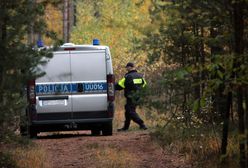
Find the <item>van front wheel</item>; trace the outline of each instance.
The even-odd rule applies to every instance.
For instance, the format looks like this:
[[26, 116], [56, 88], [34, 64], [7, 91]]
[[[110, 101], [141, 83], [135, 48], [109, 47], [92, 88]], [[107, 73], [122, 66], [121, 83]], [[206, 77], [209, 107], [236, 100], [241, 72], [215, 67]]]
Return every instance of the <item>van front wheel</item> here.
[[110, 122], [105, 124], [104, 125], [102, 130], [102, 134], [105, 136], [111, 136], [113, 133], [113, 129], [112, 122]]
[[100, 131], [99, 129], [92, 129], [91, 131], [91, 135], [95, 136], [99, 136], [101, 132]]
[[29, 136], [32, 140], [32, 138], [37, 138], [37, 131], [34, 127], [30, 126], [29, 129]]

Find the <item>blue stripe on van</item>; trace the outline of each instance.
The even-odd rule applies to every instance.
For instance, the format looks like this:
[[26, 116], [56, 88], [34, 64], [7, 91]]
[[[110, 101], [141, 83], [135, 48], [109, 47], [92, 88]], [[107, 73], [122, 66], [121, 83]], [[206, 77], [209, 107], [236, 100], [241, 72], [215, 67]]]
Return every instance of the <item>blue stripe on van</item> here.
[[[88, 83], [72, 83], [48, 84], [37, 84], [36, 87], [36, 93], [37, 95], [52, 94], [64, 94], [89, 93], [106, 93], [107, 91], [107, 83], [105, 82], [92, 82]], [[81, 86], [81, 90], [80, 88]]]

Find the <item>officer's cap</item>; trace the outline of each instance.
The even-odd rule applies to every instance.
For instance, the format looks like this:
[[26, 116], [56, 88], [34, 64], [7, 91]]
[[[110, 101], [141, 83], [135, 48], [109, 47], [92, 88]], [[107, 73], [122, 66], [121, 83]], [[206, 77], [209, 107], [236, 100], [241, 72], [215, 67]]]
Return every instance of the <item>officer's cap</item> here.
[[130, 62], [128, 62], [126, 66], [127, 67], [134, 67], [135, 66], [134, 63]]

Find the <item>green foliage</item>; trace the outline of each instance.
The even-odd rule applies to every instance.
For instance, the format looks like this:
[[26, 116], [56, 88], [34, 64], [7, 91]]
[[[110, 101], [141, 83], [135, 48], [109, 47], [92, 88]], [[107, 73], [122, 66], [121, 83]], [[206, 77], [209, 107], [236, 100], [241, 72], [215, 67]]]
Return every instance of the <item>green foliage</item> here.
[[124, 1], [106, 0], [96, 1], [87, 0], [83, 1], [77, 1], [77, 19], [78, 17], [77, 25], [75, 26], [71, 35], [71, 42], [78, 44], [92, 44], [92, 39], [97, 38], [101, 41], [101, 45], [106, 45], [110, 46], [111, 51], [113, 60], [114, 69], [117, 75], [117, 76], [123, 72], [124, 68], [127, 62], [133, 61], [139, 66], [143, 66], [146, 59], [144, 51], [138, 51], [134, 53], [130, 52], [134, 50], [134, 43], [143, 37], [142, 32], [143, 28], [147, 26], [150, 22], [149, 13], [149, 7], [150, 1], [140, 1], [134, 0]]
[[[152, 2], [154, 6], [151, 10], [152, 23], [156, 24], [155, 30], [144, 33], [148, 37], [144, 39], [141, 48], [147, 50], [150, 65], [158, 64], [163, 66], [152, 69], [152, 73], [151, 81], [153, 81], [150, 94], [147, 100], [153, 108], [155, 108], [166, 114], [172, 123], [183, 127], [176, 127], [174, 132], [178, 131], [181, 136], [180, 129], [190, 128], [207, 127], [210, 125], [219, 126], [225, 118], [228, 106], [234, 102], [234, 107], [240, 104], [244, 106], [245, 102], [239, 102], [240, 98], [237, 93], [239, 88], [247, 89], [248, 66], [247, 61], [247, 44], [248, 38], [247, 34], [248, 30], [246, 25], [248, 19], [247, 8], [243, 9], [243, 16], [240, 10], [235, 9], [237, 4], [242, 1], [222, 1], [208, 1], [176, 0], [168, 2], [157, 0]], [[242, 27], [241, 23], [236, 23], [233, 19], [235, 11], [243, 17], [245, 22], [244, 29], [244, 34], [241, 35]], [[161, 130], [162, 137], [168, 137], [167, 141], [172, 141], [172, 139], [180, 139], [181, 137], [166, 135], [166, 130]], [[227, 102], [227, 97], [231, 92], [233, 96], [232, 102]], [[242, 2], [242, 6], [247, 5], [246, 0]], [[233, 112], [237, 112], [237, 108], [233, 108]], [[233, 115], [234, 120], [237, 121], [237, 117]], [[243, 119], [239, 121], [242, 124]], [[168, 131], [173, 133], [173, 130]], [[240, 44], [238, 40], [241, 40]]]
[[227, 165], [220, 165], [221, 158], [215, 156], [219, 156], [220, 149], [220, 145], [219, 140], [220, 142], [221, 125], [218, 126], [217, 129], [209, 129], [213, 127], [212, 125], [203, 125], [198, 128], [187, 128], [180, 124], [172, 122], [165, 127], [158, 127], [152, 134], [151, 132], [151, 137], [156, 141], [163, 147], [173, 153], [179, 153], [183, 154], [186, 158], [191, 161], [193, 167], [199, 167], [203, 168], [212, 167], [225, 167], [227, 168], [238, 167], [237, 154], [238, 156], [237, 134], [235, 131], [231, 132], [229, 143], [229, 150], [228, 155], [225, 156], [228, 161]]
[[25, 147], [29, 147], [33, 145], [34, 145], [31, 140], [27, 137], [23, 136], [20, 136], [16, 134], [11, 130], [6, 130], [2, 136], [1, 137], [1, 141], [3, 141], [3, 144], [7, 144], [13, 147], [16, 146]]
[[[209, 117], [209, 112], [215, 118], [220, 118], [213, 107], [216, 102], [215, 96], [218, 92], [219, 88], [222, 88], [222, 94], [226, 94], [234, 89], [232, 88], [247, 83], [247, 58], [243, 56], [239, 56], [231, 54], [234, 42], [233, 39], [233, 31], [230, 12], [231, 6], [223, 1], [175, 1], [170, 2], [158, 1], [153, 1], [154, 6], [151, 10], [151, 14], [152, 22], [157, 25], [154, 30], [146, 33], [147, 38], [144, 39], [141, 48], [148, 51], [148, 56], [150, 65], [159, 63], [161, 65], [166, 64], [164, 67], [154, 68], [151, 74], [157, 74], [150, 77], [152, 82], [149, 102], [153, 105], [155, 95], [159, 96], [155, 102], [154, 107], [159, 109], [163, 112], [168, 112], [169, 109], [179, 106], [178, 110], [182, 112], [182, 117], [186, 113], [191, 118], [196, 115], [204, 120]], [[240, 67], [234, 69], [234, 62], [242, 62]], [[234, 73], [237, 77], [233, 79]]]
[[17, 168], [17, 166], [16, 162], [12, 159], [12, 155], [8, 153], [3, 153], [1, 150], [0, 153], [0, 167], [3, 168]]
[[[152, 133], [152, 136], [156, 137], [160, 142], [165, 147], [174, 143], [174, 141], [182, 141], [194, 140], [199, 141], [206, 136], [218, 137], [219, 135], [214, 132], [209, 131], [209, 129], [207, 129], [202, 125], [204, 127], [194, 128], [189, 128], [185, 127], [183, 123], [180, 124], [171, 122], [170, 124], [169, 124], [165, 127], [161, 127], [157, 128], [155, 132]], [[220, 126], [218, 131], [219, 132], [221, 127]], [[210, 127], [212, 126], [210, 125], [209, 125]], [[208, 135], [205, 134], [210, 134]]]
[[34, 26], [33, 28], [35, 32], [42, 34], [47, 33], [45, 27], [44, 21], [41, 17], [44, 13], [44, 7], [42, 3], [31, 4], [31, 1], [27, 0], [22, 0], [18, 1], [1, 1], [1, 7], [0, 5], [1, 12], [0, 21], [1, 25], [0, 32], [0, 139], [5, 137], [10, 132], [12, 132], [17, 129], [20, 114], [25, 106], [25, 88], [27, 81], [43, 74], [37, 67], [38, 64], [45, 63], [42, 59], [44, 56], [49, 57], [51, 56], [50, 52], [45, 50], [37, 50], [32, 44], [28, 45], [27, 43], [26, 36], [30, 29], [31, 24], [30, 21], [32, 21]]

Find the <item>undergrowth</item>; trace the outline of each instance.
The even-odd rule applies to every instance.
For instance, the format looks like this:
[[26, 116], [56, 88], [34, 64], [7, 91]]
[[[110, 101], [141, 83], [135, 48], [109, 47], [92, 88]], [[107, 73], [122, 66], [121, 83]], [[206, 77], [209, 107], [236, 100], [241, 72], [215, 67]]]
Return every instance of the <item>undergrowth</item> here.
[[16, 161], [14, 160], [12, 154], [10, 152], [6, 151], [0, 151], [0, 167], [3, 168], [18, 168]]
[[218, 131], [214, 130], [207, 126], [195, 128], [184, 128], [172, 123], [164, 127], [157, 127], [154, 132], [151, 133], [152, 138], [156, 141], [165, 149], [170, 152], [178, 154], [179, 153], [184, 155], [186, 160], [192, 163], [193, 167], [198, 167], [205, 168], [214, 167], [212, 168], [222, 167], [229, 168], [238, 167], [238, 154], [237, 137], [234, 133], [230, 133], [228, 144], [228, 154], [225, 165], [221, 164], [221, 157], [220, 153], [221, 137]]
[[0, 168], [47, 168], [51, 167], [46, 163], [50, 163], [46, 161], [46, 151], [45, 151], [40, 147], [33, 143], [30, 139], [26, 137], [22, 137], [13, 133], [9, 133], [4, 135], [6, 136], [0, 140]]

